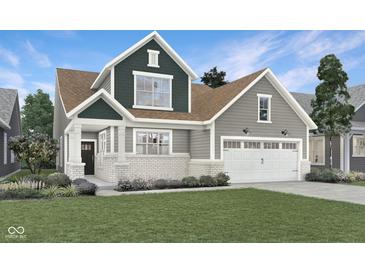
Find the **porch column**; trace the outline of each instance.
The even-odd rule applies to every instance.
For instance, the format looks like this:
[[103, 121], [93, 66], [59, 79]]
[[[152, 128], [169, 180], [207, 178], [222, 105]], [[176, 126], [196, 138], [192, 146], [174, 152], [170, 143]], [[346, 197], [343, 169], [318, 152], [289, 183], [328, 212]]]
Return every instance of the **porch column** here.
[[347, 173], [350, 171], [350, 138], [351, 138], [350, 134], [345, 134], [344, 139], [344, 172]]
[[80, 163], [82, 162], [81, 155], [81, 130], [82, 126], [79, 124], [75, 124], [69, 132], [69, 162], [74, 163]]
[[118, 126], [118, 159], [118, 163], [124, 163], [126, 159], [125, 156], [125, 125], [121, 126]]

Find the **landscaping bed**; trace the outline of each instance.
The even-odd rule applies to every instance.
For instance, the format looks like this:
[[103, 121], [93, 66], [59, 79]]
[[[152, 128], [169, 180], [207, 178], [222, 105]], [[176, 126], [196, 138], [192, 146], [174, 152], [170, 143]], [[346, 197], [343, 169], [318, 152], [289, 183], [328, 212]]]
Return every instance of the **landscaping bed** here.
[[219, 173], [215, 177], [204, 175], [197, 178], [193, 176], [186, 177], [181, 180], [169, 180], [165, 179], [151, 180], [136, 179], [132, 180], [121, 180], [115, 189], [117, 191], [123, 192], [134, 191], [157, 190], [158, 189], [167, 189], [190, 188], [206, 187], [229, 186], [229, 176], [224, 173]]
[[355, 172], [352, 171], [348, 173], [344, 173], [344, 172], [338, 169], [322, 168], [313, 168], [312, 171], [305, 176], [306, 181], [323, 182], [330, 183], [334, 183], [353, 184], [355, 185], [364, 181], [365, 178], [363, 173]]

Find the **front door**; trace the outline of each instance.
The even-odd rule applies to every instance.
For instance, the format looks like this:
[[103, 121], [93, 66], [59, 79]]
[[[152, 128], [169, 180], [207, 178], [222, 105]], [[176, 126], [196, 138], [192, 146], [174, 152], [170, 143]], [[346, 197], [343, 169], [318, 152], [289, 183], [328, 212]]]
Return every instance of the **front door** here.
[[95, 147], [94, 146], [94, 142], [82, 142], [81, 145], [81, 152], [82, 162], [85, 163], [85, 175], [94, 175], [94, 151]]

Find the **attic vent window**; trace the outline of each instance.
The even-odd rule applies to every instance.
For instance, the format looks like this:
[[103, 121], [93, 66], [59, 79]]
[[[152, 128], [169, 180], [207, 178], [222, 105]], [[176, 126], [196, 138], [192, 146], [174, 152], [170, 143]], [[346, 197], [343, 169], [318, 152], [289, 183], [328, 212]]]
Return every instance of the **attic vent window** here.
[[155, 50], [147, 50], [148, 54], [148, 66], [150, 67], [154, 67], [159, 68], [158, 57], [160, 52]]

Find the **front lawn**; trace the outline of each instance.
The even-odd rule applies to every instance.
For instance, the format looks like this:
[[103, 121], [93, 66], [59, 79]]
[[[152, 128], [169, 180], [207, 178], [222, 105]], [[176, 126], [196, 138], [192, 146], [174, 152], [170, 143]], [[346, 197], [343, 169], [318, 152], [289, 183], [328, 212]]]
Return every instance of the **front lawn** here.
[[[298, 196], [252, 189], [233, 190], [135, 195], [112, 197], [83, 197], [46, 200], [0, 201], [1, 242], [122, 242], [365, 242], [365, 206]], [[9, 226], [24, 226], [26, 239], [10, 239], [6, 237]]]

